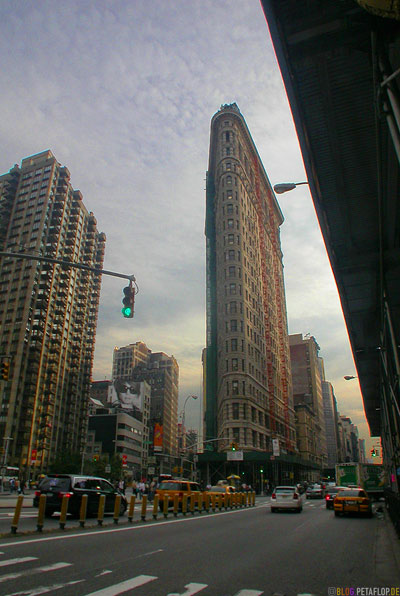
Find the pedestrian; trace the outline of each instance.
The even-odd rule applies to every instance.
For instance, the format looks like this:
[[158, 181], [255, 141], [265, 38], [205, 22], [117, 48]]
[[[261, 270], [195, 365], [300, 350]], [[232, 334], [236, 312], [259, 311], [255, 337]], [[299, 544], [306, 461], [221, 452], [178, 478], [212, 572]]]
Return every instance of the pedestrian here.
[[11, 478], [9, 481], [10, 492], [13, 493], [15, 489], [15, 482], [14, 478]]
[[133, 494], [136, 498], [137, 496], [137, 484], [135, 480], [133, 480], [132, 483], [132, 496]]
[[123, 494], [125, 494], [125, 481], [122, 479], [121, 479], [118, 484], [119, 491]]
[[152, 502], [153, 500], [156, 488], [156, 483], [154, 479], [150, 482], [149, 489], [149, 501]]

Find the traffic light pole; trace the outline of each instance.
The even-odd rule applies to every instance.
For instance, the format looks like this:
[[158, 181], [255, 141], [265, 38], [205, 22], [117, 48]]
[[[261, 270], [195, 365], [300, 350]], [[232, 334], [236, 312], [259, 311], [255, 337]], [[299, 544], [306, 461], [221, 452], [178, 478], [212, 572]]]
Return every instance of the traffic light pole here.
[[74, 268], [89, 271], [98, 275], [108, 275], [124, 279], [128, 279], [136, 284], [136, 280], [134, 275], [129, 275], [111, 271], [101, 269], [62, 259], [56, 259], [43, 256], [19, 253], [0, 251], [0, 256], [2, 256], [19, 259], [36, 260], [55, 264], [59, 264], [65, 267]]

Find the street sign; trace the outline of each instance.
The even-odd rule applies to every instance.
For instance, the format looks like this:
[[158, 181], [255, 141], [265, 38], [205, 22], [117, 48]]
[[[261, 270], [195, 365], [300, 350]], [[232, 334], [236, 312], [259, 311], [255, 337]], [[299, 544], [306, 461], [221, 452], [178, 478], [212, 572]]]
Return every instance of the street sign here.
[[236, 451], [228, 451], [227, 454], [227, 461], [243, 461], [243, 452], [242, 450], [238, 450]]
[[122, 455], [122, 466], [125, 467], [127, 466], [127, 455]]
[[110, 473], [111, 471], [111, 467], [110, 465], [106, 465], [105, 467], [105, 471], [106, 473]]

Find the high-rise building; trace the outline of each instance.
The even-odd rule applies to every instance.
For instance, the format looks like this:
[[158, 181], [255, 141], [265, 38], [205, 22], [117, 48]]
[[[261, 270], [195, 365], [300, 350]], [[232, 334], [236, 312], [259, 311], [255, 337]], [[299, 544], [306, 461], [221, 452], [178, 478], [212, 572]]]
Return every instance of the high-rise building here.
[[[47, 467], [48, 463], [58, 455], [82, 450], [85, 438], [90, 385], [101, 280], [99, 275], [86, 270], [39, 260], [0, 256], [0, 354], [10, 362], [9, 380], [0, 382], [0, 439], [9, 438], [8, 451], [8, 463], [34, 469], [34, 475]], [[105, 235], [98, 232], [95, 216], [85, 208], [80, 191], [72, 188], [68, 169], [60, 165], [49, 150], [22, 160], [21, 167], [15, 165], [10, 172], [0, 176], [0, 247], [3, 252], [22, 253], [59, 259], [101, 269], [104, 257]]]
[[305, 459], [315, 463], [320, 469], [327, 468], [327, 454], [322, 382], [322, 363], [318, 355], [320, 349], [314, 337], [308, 335], [303, 338], [302, 334], [289, 335], [294, 401], [298, 422], [298, 441], [300, 453]]
[[205, 370], [205, 440], [220, 451], [227, 450], [232, 442], [242, 451], [272, 452], [272, 442], [287, 452], [296, 452], [296, 436], [292, 390], [282, 258], [279, 230], [283, 216], [245, 121], [237, 105], [233, 104], [222, 106], [212, 119], [207, 187], [206, 222], [207, 262], [207, 334], [206, 353], [203, 363]]
[[[150, 443], [165, 455], [176, 455], [178, 451], [178, 439], [177, 432], [179, 380], [179, 366], [174, 356], [169, 356], [162, 352], [154, 353], [141, 341], [114, 350], [113, 363], [113, 377], [114, 387], [117, 380], [132, 381], [147, 381], [151, 388], [150, 411]], [[158, 441], [156, 446], [154, 440], [154, 431], [157, 424]]]

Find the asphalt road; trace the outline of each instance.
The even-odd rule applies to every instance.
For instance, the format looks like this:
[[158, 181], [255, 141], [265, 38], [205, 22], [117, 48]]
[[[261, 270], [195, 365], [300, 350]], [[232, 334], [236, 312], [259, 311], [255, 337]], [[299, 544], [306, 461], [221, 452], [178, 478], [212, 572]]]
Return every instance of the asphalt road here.
[[[351, 596], [359, 588], [400, 587], [399, 566], [387, 534], [388, 528], [384, 518], [376, 514], [372, 519], [350, 518], [336, 518], [321, 501], [307, 501], [301, 514], [287, 512], [271, 514], [268, 499], [257, 499], [255, 508], [241, 509], [214, 514], [115, 526], [99, 529], [49, 533], [40, 537], [30, 536], [0, 539], [0, 593], [4, 596], [34, 596], [45, 593], [75, 596], [110, 596], [118, 594], [132, 594], [136, 596], [251, 596], [282, 594], [289, 596], [304, 594]], [[358, 592], [360, 596], [378, 596], [373, 594]]]

